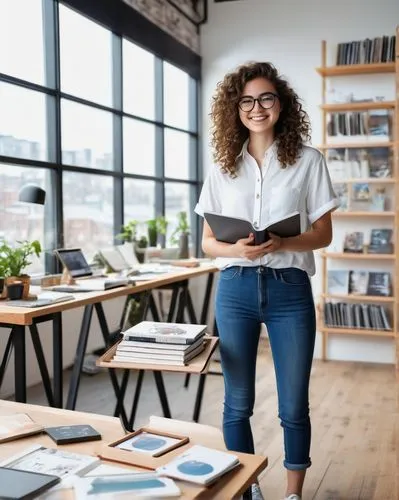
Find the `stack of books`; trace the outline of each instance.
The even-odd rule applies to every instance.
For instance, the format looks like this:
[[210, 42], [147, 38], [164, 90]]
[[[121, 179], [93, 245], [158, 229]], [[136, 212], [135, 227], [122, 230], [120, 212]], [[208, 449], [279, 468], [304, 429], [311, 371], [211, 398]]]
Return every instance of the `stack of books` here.
[[141, 364], [163, 364], [181, 366], [185, 365], [203, 351], [205, 347], [205, 341], [204, 336], [208, 325], [201, 325], [144, 321], [126, 330], [123, 334], [123, 338], [117, 346], [115, 354], [113, 358], [114, 361]]

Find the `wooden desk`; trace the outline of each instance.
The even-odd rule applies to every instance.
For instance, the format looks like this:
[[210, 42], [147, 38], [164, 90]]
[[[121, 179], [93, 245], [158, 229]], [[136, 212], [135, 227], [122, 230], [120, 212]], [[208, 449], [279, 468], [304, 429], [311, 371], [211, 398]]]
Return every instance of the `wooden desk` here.
[[[102, 445], [116, 440], [125, 435], [117, 418], [99, 415], [6, 401], [0, 401], [0, 414], [4, 415], [19, 412], [27, 413], [36, 421], [45, 426], [84, 424], [90, 424], [102, 434], [102, 441], [98, 441], [63, 445], [62, 449], [70, 450], [79, 453], [94, 455], [98, 454]], [[267, 466], [267, 457], [234, 452], [236, 453], [242, 465], [219, 479], [210, 487], [206, 488], [176, 480], [182, 492], [181, 500], [198, 499], [226, 500], [239, 497]], [[33, 444], [40, 444], [47, 447], [57, 448], [56, 444], [46, 435], [39, 435], [1, 444], [0, 449], [0, 458], [4, 459]], [[214, 448], [220, 446], [215, 446], [214, 437], [201, 431], [192, 433], [186, 448], [194, 444], [200, 444]], [[73, 500], [73, 493], [70, 489], [62, 496], [63, 500]], [[179, 422], [179, 430], [184, 434], [184, 423]], [[180, 454], [184, 447], [175, 450], [174, 454]], [[197, 425], [200, 430], [201, 425], [189, 423], [190, 429]], [[59, 492], [56, 498], [61, 498]]]
[[[21, 308], [9, 307], [4, 303], [0, 303], [0, 327], [7, 327], [11, 329], [6, 348], [0, 368], [0, 387], [2, 382], [10, 352], [14, 348], [15, 396], [17, 401], [26, 402], [26, 365], [25, 342], [25, 326], [29, 327], [47, 398], [51, 406], [62, 407], [62, 390], [63, 386], [62, 373], [63, 364], [62, 359], [62, 323], [61, 316], [62, 312], [84, 306], [84, 312], [78, 340], [66, 407], [71, 410], [75, 408], [79, 386], [81, 371], [86, 350], [93, 310], [96, 310], [105, 346], [108, 346], [110, 333], [102, 305], [103, 301], [119, 297], [126, 297], [165, 286], [176, 284], [172, 298], [173, 307], [176, 307], [176, 300], [179, 285], [185, 285], [186, 293], [181, 294], [183, 305], [179, 304], [179, 310], [182, 314], [185, 299], [190, 316], [190, 321], [197, 323], [190, 296], [187, 291], [188, 280], [203, 275], [208, 275], [208, 279], [201, 316], [200, 323], [206, 323], [206, 318], [213, 281], [213, 274], [219, 270], [214, 265], [203, 264], [197, 268], [178, 268], [148, 281], [100, 292], [87, 292], [74, 295], [74, 300], [37, 308]], [[54, 379], [52, 388], [44, 355], [37, 328], [37, 324], [46, 321], [53, 321], [53, 363]], [[118, 383], [115, 374], [111, 371], [110, 375], [113, 386], [117, 391]]]

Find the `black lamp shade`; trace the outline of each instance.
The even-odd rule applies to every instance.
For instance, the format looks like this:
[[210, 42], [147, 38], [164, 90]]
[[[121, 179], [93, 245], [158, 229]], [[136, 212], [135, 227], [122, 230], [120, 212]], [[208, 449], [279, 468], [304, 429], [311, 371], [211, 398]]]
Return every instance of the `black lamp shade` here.
[[38, 186], [31, 184], [29, 184], [22, 187], [19, 193], [19, 201], [24, 202], [36, 204], [44, 205], [45, 201], [46, 193], [43, 189]]

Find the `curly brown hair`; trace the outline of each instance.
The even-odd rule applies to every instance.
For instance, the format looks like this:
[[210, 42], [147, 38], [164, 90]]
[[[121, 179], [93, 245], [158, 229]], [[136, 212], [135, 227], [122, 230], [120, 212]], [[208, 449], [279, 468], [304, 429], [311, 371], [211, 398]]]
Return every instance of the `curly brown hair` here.
[[281, 112], [275, 127], [275, 138], [278, 142], [278, 159], [281, 164], [282, 168], [295, 163], [302, 148], [303, 143], [310, 140], [310, 122], [307, 114], [303, 109], [298, 96], [285, 79], [279, 76], [275, 67], [270, 62], [252, 62], [238, 67], [235, 71], [227, 74], [222, 81], [218, 83], [211, 108], [212, 130], [212, 139], [211, 143], [214, 149], [214, 159], [224, 172], [228, 172], [232, 176], [236, 176], [236, 159], [240, 152], [245, 141], [249, 135], [249, 131], [241, 122], [238, 110], [238, 103], [247, 82], [259, 77], [263, 77], [273, 84], [279, 97], [281, 108]]

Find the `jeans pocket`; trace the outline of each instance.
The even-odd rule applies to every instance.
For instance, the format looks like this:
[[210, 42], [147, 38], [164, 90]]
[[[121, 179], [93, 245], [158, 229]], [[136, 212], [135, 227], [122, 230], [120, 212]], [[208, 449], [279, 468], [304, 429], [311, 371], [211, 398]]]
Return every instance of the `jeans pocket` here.
[[220, 272], [220, 280], [227, 281], [227, 280], [231, 280], [240, 275], [241, 274], [240, 269], [241, 271], [241, 266], [232, 266], [225, 269]]
[[309, 284], [309, 279], [308, 274], [304, 271], [300, 269], [296, 268], [286, 268], [288, 269], [278, 270], [278, 274], [280, 278], [280, 281], [286, 284], [291, 285], [305, 285]]

